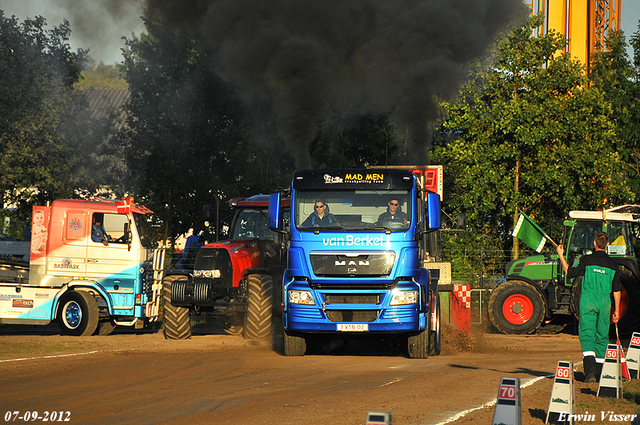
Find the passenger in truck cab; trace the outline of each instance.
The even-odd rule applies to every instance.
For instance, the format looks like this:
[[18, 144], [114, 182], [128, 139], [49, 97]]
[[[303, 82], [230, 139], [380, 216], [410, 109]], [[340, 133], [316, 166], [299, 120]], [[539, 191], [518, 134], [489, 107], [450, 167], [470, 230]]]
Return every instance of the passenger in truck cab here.
[[308, 218], [302, 223], [302, 227], [323, 227], [332, 224], [337, 224], [337, 221], [333, 215], [329, 211], [329, 207], [323, 199], [316, 199], [315, 201], [314, 212], [310, 214]]
[[405, 225], [408, 225], [408, 217], [406, 213], [402, 212], [400, 206], [399, 199], [393, 198], [388, 201], [387, 211], [383, 213], [378, 217], [377, 224], [382, 225], [387, 224], [391, 222], [399, 222]]
[[111, 236], [107, 234], [105, 229], [103, 225], [103, 213], [94, 213], [93, 217], [92, 234], [92, 241], [101, 243], [105, 246], [108, 246], [108, 242], [111, 241]]

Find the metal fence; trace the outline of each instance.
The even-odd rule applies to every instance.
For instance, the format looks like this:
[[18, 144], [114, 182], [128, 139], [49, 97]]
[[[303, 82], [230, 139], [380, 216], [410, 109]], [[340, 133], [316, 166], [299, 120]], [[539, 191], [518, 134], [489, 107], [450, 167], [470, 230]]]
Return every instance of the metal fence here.
[[510, 251], [466, 248], [462, 250], [444, 252], [444, 260], [452, 263], [451, 275], [453, 284], [465, 284], [471, 287], [471, 323], [475, 325], [489, 324], [488, 307], [489, 299], [493, 288], [506, 281], [505, 267], [510, 258]]

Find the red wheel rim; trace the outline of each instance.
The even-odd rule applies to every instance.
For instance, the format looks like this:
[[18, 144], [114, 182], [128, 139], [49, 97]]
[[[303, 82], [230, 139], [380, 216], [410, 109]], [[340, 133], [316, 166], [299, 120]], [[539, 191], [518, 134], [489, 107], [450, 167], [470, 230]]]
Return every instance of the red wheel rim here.
[[[623, 286], [621, 292], [619, 319], [622, 319], [625, 315], [629, 307], [629, 297], [627, 292], [625, 288]], [[613, 296], [611, 296], [612, 306], [612, 312], [613, 310], [613, 306], [615, 306]], [[610, 319], [610, 323], [614, 323], [612, 319]]]
[[530, 320], [534, 313], [534, 309], [532, 301], [527, 296], [520, 294], [514, 294], [507, 298], [503, 305], [502, 310], [504, 318], [510, 323], [516, 325], [521, 325], [526, 323]]

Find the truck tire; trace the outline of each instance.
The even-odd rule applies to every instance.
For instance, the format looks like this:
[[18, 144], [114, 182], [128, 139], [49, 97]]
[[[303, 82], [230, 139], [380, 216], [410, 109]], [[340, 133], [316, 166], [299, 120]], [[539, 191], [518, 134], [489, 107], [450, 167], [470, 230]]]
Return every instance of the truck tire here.
[[440, 310], [439, 295], [436, 302], [436, 319], [435, 317], [436, 325], [436, 329], [429, 332], [429, 356], [437, 356], [441, 354], [441, 349], [440, 316], [441, 318]]
[[283, 331], [283, 351], [285, 356], [302, 356], [305, 354], [307, 347], [306, 340], [304, 336], [293, 333], [289, 333], [285, 328]]
[[270, 275], [252, 274], [247, 277], [247, 309], [244, 324], [244, 337], [248, 339], [254, 339], [265, 338], [271, 334], [272, 326], [273, 294], [273, 281]]
[[104, 321], [100, 321], [97, 328], [95, 332], [95, 334], [101, 336], [105, 336], [109, 335], [115, 330], [116, 326], [116, 324], [111, 319]]
[[545, 304], [542, 296], [533, 285], [523, 281], [514, 280], [508, 281], [498, 286], [493, 292], [490, 298], [488, 307], [490, 319], [493, 325], [500, 331], [506, 334], [529, 334], [534, 332], [541, 324], [545, 315]]
[[165, 339], [171, 339], [175, 340], [182, 339], [187, 339], [191, 337], [191, 326], [189, 309], [185, 307], [180, 307], [174, 306], [171, 302], [171, 286], [174, 281], [187, 279], [183, 276], [169, 276], [163, 279], [164, 327], [164, 333]]
[[408, 356], [413, 359], [427, 359], [431, 351], [430, 348], [431, 333], [428, 327], [426, 329], [418, 333], [407, 338], [407, 346]]
[[62, 335], [83, 336], [92, 335], [97, 329], [99, 317], [99, 312], [97, 303], [94, 297], [87, 292], [71, 290], [63, 294], [60, 299], [57, 315], [57, 319]]

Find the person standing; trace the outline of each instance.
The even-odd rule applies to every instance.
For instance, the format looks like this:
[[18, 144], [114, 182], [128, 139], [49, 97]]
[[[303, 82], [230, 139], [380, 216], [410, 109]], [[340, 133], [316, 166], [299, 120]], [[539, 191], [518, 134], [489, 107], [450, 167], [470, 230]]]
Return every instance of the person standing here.
[[[594, 242], [595, 252], [581, 257], [578, 266], [570, 268], [564, 256], [564, 249], [563, 245], [558, 245], [557, 252], [564, 271], [568, 278], [583, 277], [579, 308], [579, 337], [583, 354], [583, 365], [585, 376], [585, 382], [590, 383], [596, 381], [600, 374], [604, 361], [609, 340], [610, 317], [614, 323], [619, 322], [621, 285], [617, 262], [608, 255], [605, 250], [609, 243], [608, 235], [602, 231], [595, 234]], [[612, 315], [610, 295], [613, 291], [614, 309]]]

